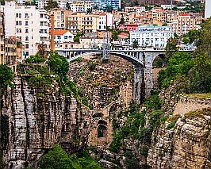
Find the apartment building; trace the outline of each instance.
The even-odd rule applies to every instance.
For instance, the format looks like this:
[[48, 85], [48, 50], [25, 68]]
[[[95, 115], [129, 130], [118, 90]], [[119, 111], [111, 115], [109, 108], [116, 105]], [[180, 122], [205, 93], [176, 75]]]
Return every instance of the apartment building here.
[[3, 64], [7, 64], [14, 72], [16, 72], [17, 66], [17, 64], [21, 61], [22, 53], [22, 46], [20, 40], [21, 39], [18, 39], [14, 36], [12, 36], [5, 39], [5, 63]]
[[85, 12], [88, 10], [86, 9], [91, 9], [92, 7], [93, 6], [94, 6], [93, 2], [88, 0], [83, 0], [85, 1], [81, 0], [77, 1], [78, 0], [75, 0], [71, 2], [67, 2], [69, 3], [69, 7], [71, 7], [69, 9], [73, 12]]
[[3, 7], [5, 14], [5, 33], [6, 37], [14, 36], [20, 39], [23, 45], [24, 45], [24, 49], [22, 55], [23, 58], [26, 58], [37, 53], [37, 48], [38, 44], [43, 43], [46, 45], [47, 49], [49, 49], [49, 18], [45, 10], [39, 10], [34, 6], [26, 6], [18, 4], [17, 4], [13, 1], [6, 1], [4, 6], [1, 6], [1, 10]]
[[136, 30], [130, 31], [130, 44], [132, 45], [135, 40], [137, 40], [140, 47], [152, 47], [161, 49], [165, 48], [166, 44], [167, 44], [167, 40], [172, 36], [173, 36], [173, 32], [172, 27], [168, 26], [139, 26]]
[[78, 13], [73, 13], [73, 14], [68, 16], [68, 28], [70, 31], [71, 32], [75, 34], [80, 31], [85, 33], [90, 32], [96, 32], [99, 18], [98, 19], [98, 15], [88, 14], [84, 12], [76, 12]]
[[167, 24], [170, 26], [172, 26], [174, 33], [178, 34], [180, 36], [184, 34], [188, 33], [189, 30], [198, 29], [200, 29], [199, 25], [196, 24], [196, 19], [195, 17], [190, 15], [191, 14], [181, 14], [176, 18], [178, 19], [174, 20], [170, 23]]
[[49, 13], [54, 15], [54, 28], [57, 29], [67, 29], [68, 27], [68, 16], [72, 14], [72, 11], [58, 8], [51, 10]]
[[113, 28], [113, 15], [110, 13], [103, 13], [99, 14], [99, 25], [98, 30], [103, 31], [107, 30], [107, 28]]
[[139, 14], [143, 11], [145, 11], [145, 6], [136, 6], [132, 7], [126, 7], [125, 6], [124, 11], [128, 13], [134, 12]]
[[[38, 9], [44, 9], [47, 5], [49, 0], [36, 0], [36, 3], [38, 7]], [[58, 2], [58, 7], [62, 9], [65, 9], [66, 8], [66, 4], [70, 1], [66, 0], [56, 0], [57, 4]]]

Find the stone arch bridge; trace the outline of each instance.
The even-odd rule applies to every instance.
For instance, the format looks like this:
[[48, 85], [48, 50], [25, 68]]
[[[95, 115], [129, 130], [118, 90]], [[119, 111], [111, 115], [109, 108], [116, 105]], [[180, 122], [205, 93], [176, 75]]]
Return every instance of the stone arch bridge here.
[[[90, 49], [61, 49], [57, 50], [60, 55], [62, 55], [68, 59], [68, 61], [72, 61], [80, 57], [82, 57], [86, 55], [97, 54], [102, 54], [102, 55], [107, 57], [109, 53], [110, 54], [115, 55], [123, 58], [131, 62], [134, 66], [133, 96], [133, 100], [140, 104], [141, 102], [144, 98], [145, 97], [149, 96], [151, 91], [154, 87], [153, 82], [152, 70], [152, 66], [153, 62], [157, 56], [161, 56], [164, 55], [165, 50], [144, 49], [146, 50], [111, 50], [109, 49], [105, 51], [106, 50]], [[191, 51], [184, 51], [187, 52], [193, 52]]]

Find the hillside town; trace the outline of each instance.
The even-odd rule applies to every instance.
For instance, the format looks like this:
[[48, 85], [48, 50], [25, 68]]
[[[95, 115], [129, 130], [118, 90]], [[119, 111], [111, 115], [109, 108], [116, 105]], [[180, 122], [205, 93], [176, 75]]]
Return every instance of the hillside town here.
[[179, 36], [181, 39], [179, 45], [180, 49], [187, 50], [194, 49], [194, 44], [184, 43], [184, 35], [191, 30], [199, 30], [202, 22], [210, 16], [209, 9], [211, 5], [210, 1], [199, 0], [181, 1], [178, 0], [168, 1], [163, 0], [151, 1], [144, 0], [128, 2], [119, 0], [96, 1], [84, 0], [66, 0], [58, 1], [46, 0], [28, 1], [19, 0], [17, 1], [9, 1], [1, 2], [0, 9], [0, 14], [1, 28], [0, 39], [1, 49], [0, 64], [8, 64], [15, 70], [16, 65], [28, 57], [36, 54], [39, 48], [48, 51], [56, 49], [73, 49], [102, 48], [102, 43], [109, 43], [110, 48], [114, 47], [127, 49], [152, 47], [158, 49], [164, 49], [166, 45], [167, 41], [170, 37]]

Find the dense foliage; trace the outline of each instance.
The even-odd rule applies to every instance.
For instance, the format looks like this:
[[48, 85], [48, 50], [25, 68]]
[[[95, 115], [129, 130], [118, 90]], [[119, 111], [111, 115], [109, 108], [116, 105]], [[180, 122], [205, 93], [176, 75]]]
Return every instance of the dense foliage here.
[[[138, 105], [134, 103], [132, 104], [131, 105], [129, 110], [125, 112], [121, 112], [118, 116], [118, 118], [113, 120], [113, 126], [114, 132], [112, 144], [111, 144], [109, 150], [115, 153], [120, 153], [121, 150], [123, 150], [126, 157], [126, 162], [127, 168], [147, 168], [147, 166], [140, 166], [139, 161], [139, 160], [135, 158], [138, 156], [137, 152], [131, 153], [132, 150], [128, 150], [127, 146], [127, 142], [124, 141], [127, 140], [134, 140], [134, 139], [138, 140], [139, 150], [138, 154], [139, 153], [145, 157], [147, 157], [148, 153], [148, 149], [150, 145], [151, 141], [151, 137], [152, 133], [156, 128], [160, 126], [160, 125], [163, 120], [163, 112], [160, 110], [162, 102], [160, 100], [157, 92], [152, 92], [152, 96], [145, 100], [144, 105], [147, 109], [144, 111], [140, 111]], [[121, 120], [117, 120], [122, 117], [124, 116], [128, 118], [127, 119], [123, 126], [121, 127], [120, 128]], [[146, 123], [147, 119], [149, 123], [147, 126]]]
[[42, 169], [102, 169], [102, 168], [98, 163], [91, 159], [91, 158], [86, 151], [77, 154], [73, 154], [69, 156], [68, 155], [61, 147], [60, 145], [55, 145], [48, 153], [44, 155], [38, 163], [39, 168]]
[[7, 67], [9, 66], [4, 65], [0, 65], [0, 88], [3, 89], [4, 89], [8, 86], [12, 87], [12, 83], [14, 76], [13, 72], [12, 72], [11, 68]]
[[211, 92], [211, 19], [209, 19], [204, 23], [202, 25], [202, 29], [199, 31], [191, 31], [187, 34], [185, 36], [187, 43], [195, 43], [197, 46], [197, 48], [193, 54], [189, 54], [182, 52], [178, 52], [176, 46], [176, 42], [173, 38], [169, 40], [166, 49], [166, 56], [168, 61], [168, 65], [166, 69], [159, 72], [158, 85], [161, 89], [163, 87], [167, 88], [170, 84], [172, 82], [176, 80], [187, 83], [184, 89], [180, 88], [184, 91], [182, 92], [191, 93], [202, 93]]
[[72, 92], [76, 98], [79, 99], [78, 92], [78, 91], [74, 83], [68, 79], [67, 75], [69, 68], [69, 64], [67, 60], [64, 56], [59, 55], [57, 51], [51, 51], [50, 54], [49, 59], [47, 60], [42, 56], [38, 54], [34, 56], [27, 58], [25, 63], [20, 65], [19, 68], [19, 72], [23, 78], [24, 78], [28, 81], [31, 86], [40, 89], [44, 90], [49, 89], [54, 86], [57, 85], [59, 86], [64, 95], [69, 96]]

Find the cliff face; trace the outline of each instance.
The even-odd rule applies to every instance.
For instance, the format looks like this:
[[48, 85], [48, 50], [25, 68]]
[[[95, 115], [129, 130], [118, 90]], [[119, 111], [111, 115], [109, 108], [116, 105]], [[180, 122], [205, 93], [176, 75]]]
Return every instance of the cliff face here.
[[[157, 133], [154, 132], [154, 135], [152, 139], [153, 142], [148, 154], [147, 162], [152, 168], [161, 169], [166, 169], [170, 168], [175, 169], [185, 168], [192, 169], [206, 169], [211, 168], [211, 114], [210, 99], [199, 99], [189, 98], [182, 96], [177, 104], [171, 104], [175, 107], [173, 115], [158, 129]], [[174, 121], [170, 120], [174, 118]], [[173, 123], [177, 123], [174, 126]]]
[[[77, 103], [75, 97], [66, 98], [60, 94], [59, 88], [54, 87], [53, 91], [48, 91], [44, 93], [38, 93], [36, 88], [35, 90], [27, 84], [27, 82], [19, 77], [15, 77], [14, 83], [15, 85], [14, 89], [8, 89], [3, 97], [2, 120], [2, 128], [1, 132], [2, 136], [3, 160], [8, 168], [21, 168], [25, 165], [32, 164], [36, 167], [36, 162], [44, 153], [47, 149], [52, 147], [55, 143], [60, 143], [70, 150], [75, 151], [85, 144], [88, 128], [83, 125], [86, 118], [87, 111], [86, 109], [82, 110], [77, 108]], [[87, 120], [86, 123], [90, 123]]]

